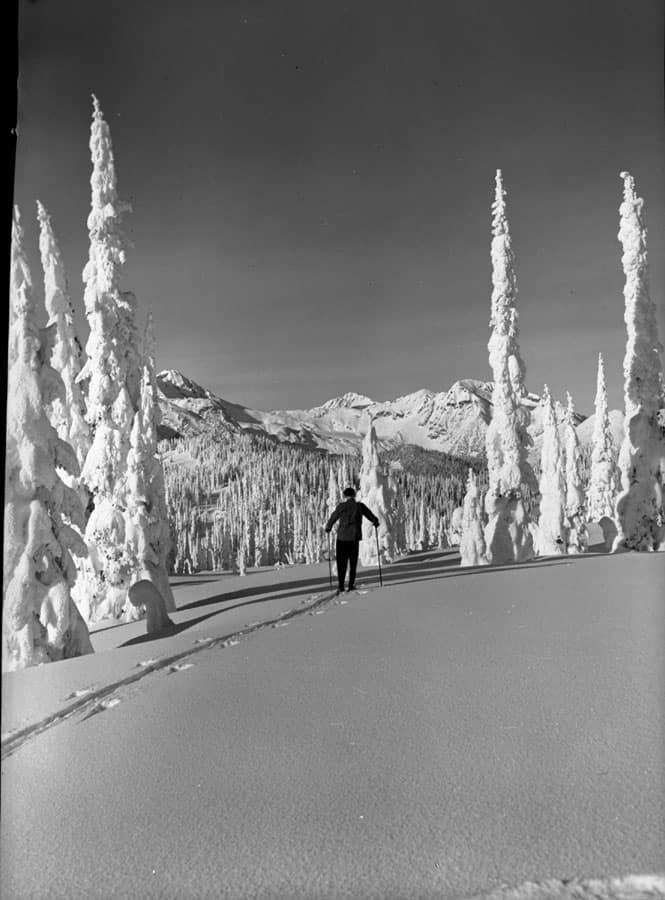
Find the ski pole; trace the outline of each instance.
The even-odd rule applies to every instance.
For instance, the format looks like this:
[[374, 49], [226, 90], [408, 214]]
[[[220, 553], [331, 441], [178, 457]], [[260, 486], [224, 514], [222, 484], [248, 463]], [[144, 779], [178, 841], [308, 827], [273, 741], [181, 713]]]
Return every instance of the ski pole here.
[[378, 534], [378, 527], [375, 527], [376, 540], [377, 546], [377, 557], [379, 572], [380, 586], [383, 587], [380, 555], [379, 541]]
[[328, 532], [328, 552], [329, 572], [329, 576], [330, 590], [332, 591], [333, 587], [332, 580], [332, 572], [331, 555], [330, 532]]

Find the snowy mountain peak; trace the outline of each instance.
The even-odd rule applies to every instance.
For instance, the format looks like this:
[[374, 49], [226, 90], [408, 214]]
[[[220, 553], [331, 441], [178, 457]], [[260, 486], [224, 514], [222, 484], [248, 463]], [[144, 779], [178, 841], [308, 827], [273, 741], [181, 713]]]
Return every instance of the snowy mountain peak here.
[[445, 394], [444, 405], [458, 405], [464, 403], [483, 401], [487, 402], [491, 401], [493, 386], [491, 382], [487, 382], [470, 379], [465, 379], [455, 382]]
[[[358, 453], [370, 416], [380, 445], [412, 444], [461, 456], [478, 458], [484, 454], [486, 430], [492, 416], [492, 382], [470, 379], [457, 380], [448, 390], [436, 393], [428, 389], [422, 389], [390, 401], [378, 402], [362, 394], [348, 392], [312, 409], [273, 410], [269, 412], [251, 409], [220, 398], [176, 370], [163, 370], [157, 375], [163, 419], [161, 433], [166, 437], [182, 434], [198, 434], [208, 430], [233, 432], [248, 431], [269, 436], [281, 442], [342, 453]], [[542, 439], [542, 406], [538, 395], [529, 393], [522, 403], [529, 413], [529, 429], [534, 445], [531, 452], [537, 453]], [[562, 426], [565, 409], [560, 403], [556, 408], [557, 420]], [[576, 414], [575, 421], [579, 423], [586, 417]]]
[[182, 399], [186, 398], [197, 399], [205, 399], [211, 397], [210, 392], [177, 370], [171, 369], [159, 371], [156, 376], [157, 382], [162, 393], [166, 397], [170, 399]]
[[354, 392], [346, 392], [343, 396], [331, 399], [316, 409], [329, 410], [342, 408], [353, 409], [366, 409], [367, 407], [375, 405], [375, 401], [368, 397]]

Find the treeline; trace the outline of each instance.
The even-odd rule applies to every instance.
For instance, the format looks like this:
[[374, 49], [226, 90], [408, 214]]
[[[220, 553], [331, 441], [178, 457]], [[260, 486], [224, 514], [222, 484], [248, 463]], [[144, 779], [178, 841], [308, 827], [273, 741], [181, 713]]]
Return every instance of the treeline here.
[[[221, 433], [161, 441], [172, 548], [169, 563], [172, 574], [187, 574], [208, 570], [228, 570], [243, 573], [247, 567], [319, 562], [327, 558], [328, 538], [323, 528], [344, 487], [359, 483], [361, 456], [339, 455], [281, 444], [263, 436]], [[469, 462], [443, 454], [408, 447], [387, 453], [385, 463], [393, 490], [396, 549], [401, 552], [445, 546], [458, 540], [452, 512], [462, 504]], [[483, 463], [471, 463], [482, 481], [486, 478]]]

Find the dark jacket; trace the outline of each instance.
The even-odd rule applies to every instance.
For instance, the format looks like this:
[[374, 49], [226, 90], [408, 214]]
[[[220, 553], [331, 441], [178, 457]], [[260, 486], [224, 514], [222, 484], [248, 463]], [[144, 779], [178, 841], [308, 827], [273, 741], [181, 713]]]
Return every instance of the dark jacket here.
[[326, 524], [326, 531], [330, 532], [333, 524], [339, 520], [337, 535], [337, 541], [362, 541], [362, 517], [367, 518], [374, 526], [379, 526], [379, 520], [364, 504], [352, 498], [349, 498], [338, 505]]

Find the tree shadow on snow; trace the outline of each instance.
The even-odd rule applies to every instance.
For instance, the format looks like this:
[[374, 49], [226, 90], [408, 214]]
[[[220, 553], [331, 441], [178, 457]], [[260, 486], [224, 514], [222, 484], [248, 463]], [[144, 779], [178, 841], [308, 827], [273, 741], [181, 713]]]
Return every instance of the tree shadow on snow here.
[[316, 578], [303, 579], [265, 585], [257, 585], [228, 592], [188, 603], [178, 607], [178, 611], [201, 608], [214, 603], [247, 598], [261, 594], [269, 594], [273, 595], [277, 592], [282, 595], [291, 591], [295, 591], [299, 588], [305, 588], [305, 594], [315, 590], [329, 589], [329, 576], [321, 576]]
[[[302, 588], [304, 582], [294, 582], [301, 586], [301, 590], [280, 590], [283, 586], [260, 587], [253, 590], [249, 589], [241, 592], [236, 592], [232, 595], [227, 594], [219, 595], [198, 602], [187, 607], [180, 607], [178, 611], [187, 608], [213, 604], [230, 599], [235, 599], [239, 593], [245, 598], [257, 593], [265, 594], [268, 590], [273, 592], [266, 596], [261, 596], [215, 610], [206, 614], [171, 626], [158, 632], [139, 635], [119, 645], [121, 647], [126, 647], [174, 636], [195, 626], [208, 619], [221, 616], [226, 612], [237, 609], [288, 597], [294, 599], [309, 595], [313, 592], [311, 586]], [[324, 583], [329, 586], [327, 578]]]
[[[527, 562], [497, 566], [460, 567], [459, 553], [454, 548], [438, 552], [424, 551], [402, 558], [381, 568], [383, 585], [387, 587], [468, 575], [490, 575], [500, 572], [518, 573], [523, 570], [573, 564], [583, 560], [611, 554], [604, 552], [593, 552], [594, 548], [590, 548], [590, 552], [584, 554], [536, 559]], [[225, 612], [288, 597], [296, 599], [309, 595], [314, 591], [328, 590], [330, 585], [329, 578], [325, 576], [268, 585], [257, 585], [191, 602], [180, 607], [177, 611], [197, 609], [234, 600], [240, 601], [177, 624], [156, 633], [139, 635], [118, 646], [125, 647], [177, 635], [211, 618], [223, 616]], [[374, 590], [379, 587], [379, 571], [377, 566], [358, 569], [358, 587]]]

